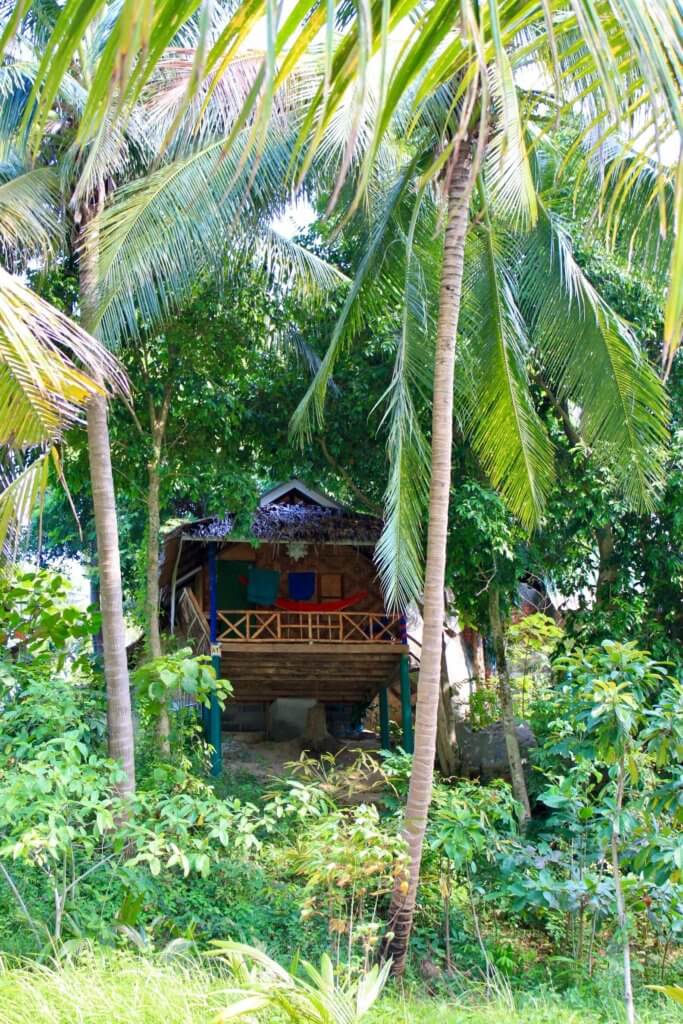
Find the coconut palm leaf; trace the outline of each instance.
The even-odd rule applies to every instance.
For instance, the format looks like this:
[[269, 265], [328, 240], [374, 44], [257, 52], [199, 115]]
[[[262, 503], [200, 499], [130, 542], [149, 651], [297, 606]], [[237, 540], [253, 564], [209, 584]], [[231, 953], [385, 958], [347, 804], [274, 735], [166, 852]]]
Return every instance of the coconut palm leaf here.
[[0, 268], [0, 444], [20, 449], [41, 444], [56, 437], [64, 426], [81, 419], [84, 405], [93, 394], [102, 393], [105, 385], [123, 391], [126, 386], [124, 374], [115, 358], [99, 343], [84, 332], [64, 315], [39, 297], [17, 279]]
[[[515, 280], [510, 268], [515, 243], [485, 214], [483, 223], [471, 231], [466, 250], [466, 263], [461, 321], [467, 341], [460, 364], [459, 387], [456, 392], [457, 407], [464, 433], [495, 488], [499, 491], [513, 513], [528, 527], [538, 526], [549, 489], [554, 479], [552, 444], [533, 404], [529, 389], [530, 343], [525, 322], [517, 302]], [[482, 206], [486, 209], [487, 197], [482, 190]]]
[[667, 298], [664, 323], [664, 348], [663, 359], [666, 376], [670, 371], [672, 362], [683, 335], [683, 288], [680, 284], [683, 280], [683, 160], [679, 159], [676, 175], [674, 225], [674, 244], [672, 248]]
[[17, 457], [15, 452], [6, 449], [0, 464], [0, 548], [6, 556], [12, 558], [16, 557], [18, 543], [23, 529], [29, 522], [37, 505], [42, 505], [48, 481], [50, 463], [55, 449], [49, 448], [25, 463]]
[[[16, 173], [16, 167], [12, 165], [0, 167], [0, 238], [6, 261], [12, 262], [22, 255], [48, 254], [62, 234], [63, 225], [59, 215], [59, 181], [54, 169], [47, 167]], [[3, 180], [3, 170], [7, 175], [7, 180]]]
[[573, 403], [580, 412], [581, 433], [588, 445], [608, 447], [610, 463], [618, 472], [626, 498], [636, 508], [650, 508], [663, 477], [663, 447], [667, 437], [668, 408], [664, 389], [628, 328], [598, 295], [574, 259], [570, 237], [558, 219], [544, 206], [539, 204], [539, 218], [535, 229], [527, 234], [520, 244], [520, 291], [523, 307], [544, 373], [561, 401]]
[[421, 587], [423, 569], [423, 526], [429, 488], [429, 444], [423, 430], [420, 413], [429, 400], [433, 362], [434, 312], [436, 305], [436, 285], [440, 277], [440, 247], [434, 244], [436, 213], [423, 196], [417, 196], [404, 246], [405, 258], [402, 321], [391, 384], [384, 398], [386, 405], [383, 422], [387, 424], [387, 448], [389, 455], [389, 475], [385, 496], [384, 524], [375, 554], [386, 603], [389, 608], [404, 609]]
[[243, 149], [234, 148], [226, 155], [221, 137], [122, 187], [89, 230], [98, 237], [102, 286], [101, 317], [104, 337], [114, 343], [124, 332], [134, 336], [142, 326], [160, 322], [175, 309], [203, 271], [223, 265], [227, 257], [246, 258], [269, 273], [270, 279], [319, 297], [345, 282], [344, 274], [273, 228], [271, 221], [286, 205], [288, 195], [284, 190], [291, 151], [287, 139], [273, 134], [271, 143], [255, 168], [242, 162]]
[[364, 253], [347, 294], [319, 369], [292, 417], [290, 428], [292, 435], [300, 440], [311, 437], [314, 426], [322, 425], [327, 389], [337, 360], [360, 326], [368, 310], [368, 289], [382, 279], [378, 289], [386, 301], [401, 301], [402, 267], [392, 257], [396, 254], [395, 219], [411, 188], [416, 162], [414, 158], [405, 164], [393, 182], [385, 184], [371, 227]]
[[[683, 62], [680, 49], [681, 11], [675, 0], [613, 0], [597, 8], [592, 0], [541, 0], [521, 6], [513, 0], [497, 0], [482, 6], [477, 20], [469, 5], [436, 0], [426, 6], [415, 0], [370, 0], [351, 16], [342, 3], [322, 6], [310, 0], [299, 0], [284, 18], [274, 0], [247, 0], [218, 27], [200, 13], [200, 0], [125, 1], [114, 9], [101, 0], [67, 0], [45, 47], [24, 119], [39, 138], [72, 57], [89, 29], [105, 17], [109, 29], [106, 44], [100, 48], [87, 105], [79, 126], [80, 145], [104, 138], [103, 126], [116, 114], [131, 110], [150, 82], [166, 52], [190, 25], [195, 51], [189, 73], [185, 71], [187, 99], [179, 105], [187, 113], [194, 98], [201, 99], [200, 116], [222, 85], [226, 69], [252, 49], [256, 35], [264, 54], [226, 141], [226, 150], [236, 144], [241, 131], [249, 125], [248, 147], [261, 155], [266, 124], [273, 112], [276, 95], [317, 44], [322, 54], [319, 81], [298, 132], [302, 171], [308, 169], [338, 111], [351, 101], [353, 116], [333, 198], [351, 169], [357, 141], [368, 126], [368, 102], [374, 102], [371, 137], [365, 149], [354, 206], [368, 185], [371, 167], [402, 103], [413, 104], [413, 126], [420, 124], [420, 113], [438, 90], [458, 81], [465, 91], [478, 73], [484, 85], [491, 73], [499, 105], [501, 156], [516, 173], [524, 173], [515, 80], [516, 71], [535, 67], [558, 92], [554, 99], [558, 108], [582, 113], [595, 146], [615, 137], [652, 133], [655, 144], [672, 129], [683, 134]], [[666, 342], [671, 351], [678, 343], [683, 317], [676, 288], [672, 284], [666, 316]], [[18, 31], [30, 4], [6, 23], [5, 43]], [[375, 60], [381, 69], [379, 93], [372, 92], [368, 70]], [[432, 167], [441, 166], [442, 154], [435, 146]], [[399, 46], [389, 61], [390, 43], [397, 40]], [[530, 202], [533, 194], [527, 187], [521, 194]], [[681, 261], [672, 260], [672, 274]]]

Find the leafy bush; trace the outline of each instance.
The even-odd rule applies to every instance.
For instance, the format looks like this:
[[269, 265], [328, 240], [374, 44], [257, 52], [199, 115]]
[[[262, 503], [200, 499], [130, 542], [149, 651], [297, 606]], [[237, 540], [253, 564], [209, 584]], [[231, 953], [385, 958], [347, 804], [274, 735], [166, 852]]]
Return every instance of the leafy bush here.
[[[210, 708], [212, 696], [216, 698], [221, 711], [233, 689], [227, 680], [217, 679], [209, 657], [204, 655], [194, 656], [190, 648], [183, 648], [146, 662], [136, 669], [132, 677], [136, 687], [136, 708], [148, 731], [155, 729], [163, 711], [167, 711], [176, 698], [189, 698], [194, 705]], [[171, 736], [175, 749], [182, 750], [199, 728], [194, 715], [177, 713], [172, 717], [175, 726]]]

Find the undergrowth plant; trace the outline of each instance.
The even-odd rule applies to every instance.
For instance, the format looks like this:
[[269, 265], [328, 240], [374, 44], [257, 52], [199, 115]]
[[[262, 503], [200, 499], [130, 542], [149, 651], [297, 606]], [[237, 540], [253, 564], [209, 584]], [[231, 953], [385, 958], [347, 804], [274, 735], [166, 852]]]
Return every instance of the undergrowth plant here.
[[156, 730], [163, 713], [168, 714], [171, 726], [167, 754], [182, 751], [192, 739], [200, 735], [200, 728], [196, 712], [199, 707], [210, 708], [212, 695], [217, 699], [220, 709], [224, 709], [226, 701], [232, 693], [232, 687], [227, 680], [217, 678], [209, 657], [204, 655], [195, 656], [188, 646], [147, 661], [136, 669], [132, 677], [136, 690], [136, 709], [149, 733]]
[[214, 955], [225, 960], [235, 981], [235, 987], [230, 993], [234, 1000], [221, 1011], [219, 1019], [223, 1021], [248, 1018], [260, 1011], [276, 1012], [294, 1024], [358, 1024], [366, 1018], [385, 986], [391, 966], [390, 960], [382, 966], [375, 965], [358, 975], [341, 980], [328, 955], [323, 953], [319, 968], [304, 960], [289, 971], [258, 949], [235, 943], [215, 943]]
[[347, 970], [368, 969], [385, 927], [387, 902], [395, 887], [407, 886], [407, 855], [405, 843], [391, 823], [383, 822], [375, 805], [362, 804], [347, 808], [338, 808], [310, 824], [300, 836], [293, 853], [293, 862], [297, 871], [305, 880], [302, 920], [318, 913], [326, 918], [337, 968], [344, 964]]

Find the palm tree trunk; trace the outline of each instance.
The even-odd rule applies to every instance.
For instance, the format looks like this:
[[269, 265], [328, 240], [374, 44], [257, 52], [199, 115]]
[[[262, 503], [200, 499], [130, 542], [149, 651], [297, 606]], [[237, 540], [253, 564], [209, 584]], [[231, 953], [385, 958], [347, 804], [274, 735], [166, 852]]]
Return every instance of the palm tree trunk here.
[[154, 658], [161, 657], [162, 652], [159, 622], [159, 585], [158, 581], [159, 559], [160, 505], [159, 497], [160, 487], [159, 462], [156, 453], [148, 464], [147, 527], [147, 560], [145, 610], [147, 637], [150, 656]]
[[452, 455], [454, 366], [464, 264], [464, 251], [473, 181], [471, 145], [463, 141], [453, 167], [448, 192], [448, 207], [442, 268], [433, 391], [431, 477], [423, 617], [424, 623], [416, 708], [415, 753], [407, 801], [403, 834], [408, 847], [410, 862], [408, 889], [404, 895], [397, 887], [392, 897], [385, 953], [393, 959], [392, 973], [403, 974], [415, 908], [423, 844], [431, 798], [435, 756], [443, 636], [445, 571]]
[[[133, 794], [135, 788], [134, 733], [126, 649], [126, 639], [123, 606], [118, 529], [111, 457], [106, 397], [98, 394], [88, 403], [87, 422], [90, 470], [97, 544], [104, 667], [107, 695], [108, 745], [109, 755], [120, 763], [125, 775], [118, 788], [121, 795]], [[97, 262], [96, 239], [82, 232], [79, 260], [79, 283], [81, 322], [86, 330], [93, 331], [97, 306]], [[89, 210], [85, 212], [83, 221], [87, 220]]]
[[500, 612], [500, 594], [497, 586], [493, 581], [489, 588], [489, 614], [492, 636], [495, 652], [502, 720], [513, 792], [520, 806], [520, 824], [524, 824], [531, 818], [531, 812], [514, 713], [511, 685], [506, 655], [504, 635]]

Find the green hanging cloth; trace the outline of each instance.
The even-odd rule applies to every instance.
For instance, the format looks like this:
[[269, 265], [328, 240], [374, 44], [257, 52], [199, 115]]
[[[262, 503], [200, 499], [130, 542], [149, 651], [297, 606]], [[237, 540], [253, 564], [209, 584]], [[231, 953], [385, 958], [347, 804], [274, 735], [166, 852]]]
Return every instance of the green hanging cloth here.
[[280, 582], [280, 572], [250, 567], [248, 581], [247, 595], [250, 605], [271, 606], [275, 603], [278, 595]]

